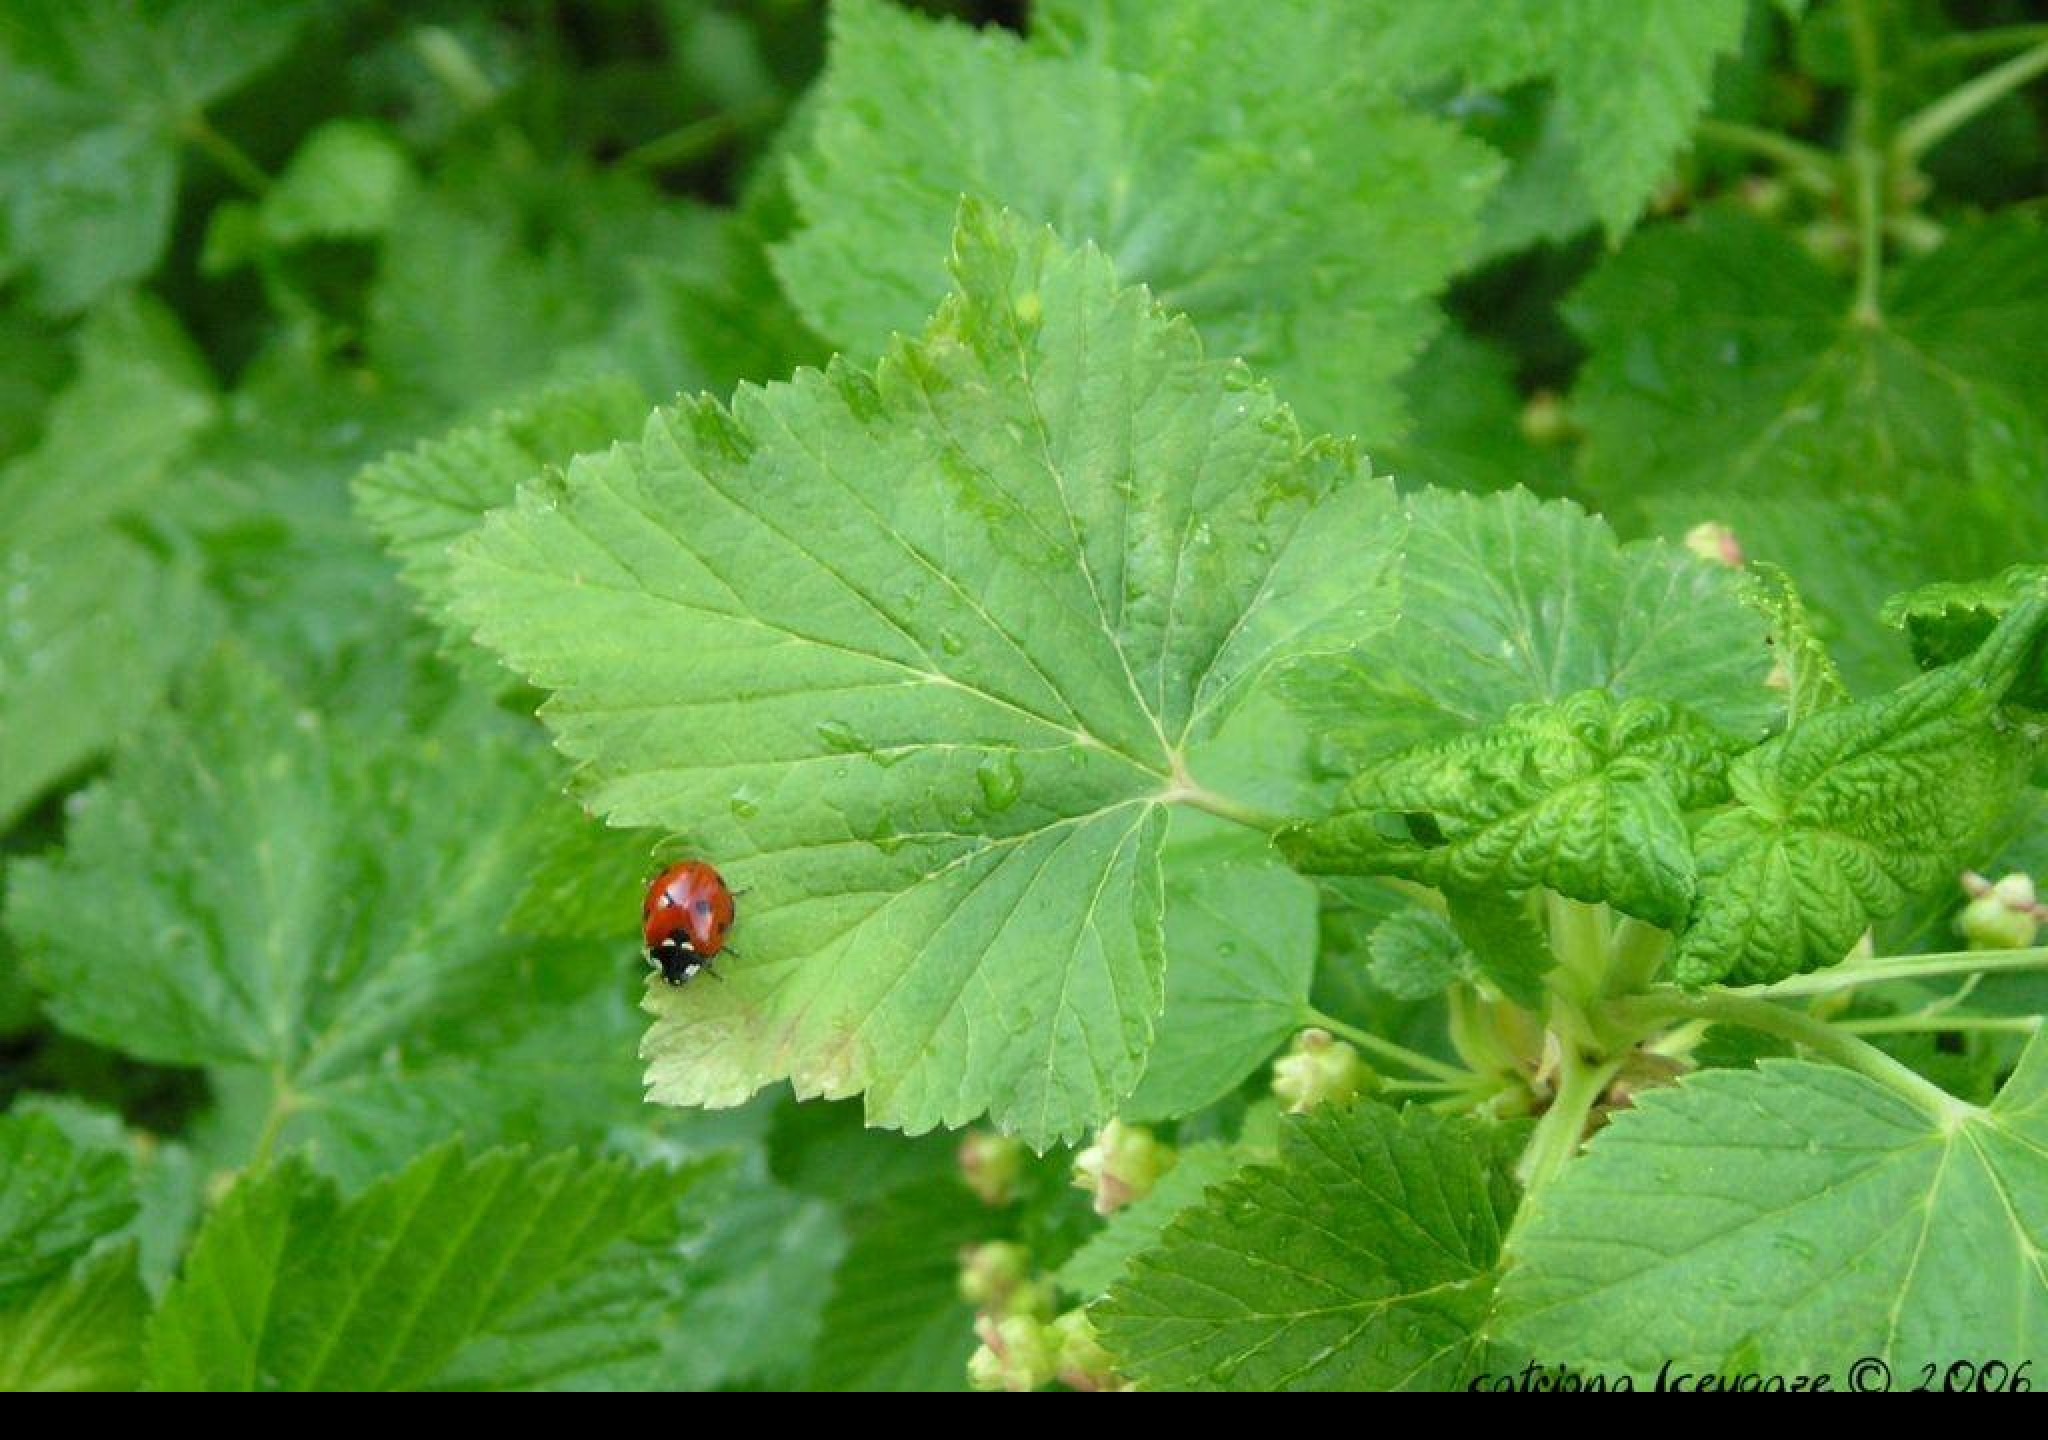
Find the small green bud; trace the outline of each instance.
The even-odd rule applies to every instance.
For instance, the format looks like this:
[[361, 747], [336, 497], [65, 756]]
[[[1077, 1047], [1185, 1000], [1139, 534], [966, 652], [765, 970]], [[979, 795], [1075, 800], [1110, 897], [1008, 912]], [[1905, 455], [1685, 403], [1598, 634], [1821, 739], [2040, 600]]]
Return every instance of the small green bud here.
[[1099, 1131], [1093, 1143], [1076, 1157], [1073, 1169], [1074, 1187], [1092, 1192], [1096, 1214], [1106, 1216], [1149, 1194], [1159, 1179], [1172, 1168], [1178, 1158], [1173, 1148], [1159, 1141], [1149, 1130], [1113, 1119]]
[[963, 1181], [984, 1203], [992, 1207], [1006, 1206], [1014, 1200], [1024, 1169], [1026, 1153], [1022, 1144], [1016, 1140], [981, 1131], [969, 1131], [961, 1140], [957, 1155]]
[[1733, 529], [1725, 524], [1714, 522], [1705, 522], [1695, 526], [1686, 533], [1683, 542], [1687, 549], [1703, 559], [1731, 568], [1741, 568], [1745, 563], [1745, 553]]
[[1550, 390], [1541, 390], [1532, 395], [1526, 402], [1519, 416], [1519, 426], [1524, 437], [1529, 443], [1540, 448], [1548, 448], [1564, 444], [1576, 436], [1577, 430], [1559, 396]]
[[1853, 262], [1858, 252], [1860, 238], [1856, 229], [1837, 220], [1823, 218], [1799, 229], [1797, 236], [1800, 243], [1814, 258], [1826, 264], [1843, 265]]
[[1111, 1357], [1101, 1344], [1084, 1309], [1074, 1309], [1058, 1316], [1047, 1329], [1055, 1349], [1057, 1378], [1071, 1389], [1084, 1392], [1122, 1391], [1128, 1387], [1116, 1373]]
[[1297, 1035], [1289, 1052], [1274, 1063], [1272, 1090], [1290, 1114], [1302, 1115], [1324, 1104], [1345, 1102], [1371, 1089], [1375, 1078], [1354, 1048], [1320, 1029], [1310, 1028]]
[[1055, 1345], [1047, 1327], [1035, 1317], [1015, 1316], [999, 1320], [985, 1314], [977, 1319], [974, 1330], [982, 1343], [968, 1361], [968, 1381], [975, 1391], [1024, 1393], [1039, 1389], [1055, 1379], [1058, 1369]]
[[958, 1291], [962, 1300], [979, 1310], [991, 1313], [1006, 1313], [1011, 1298], [1031, 1279], [1031, 1258], [1023, 1246], [999, 1241], [966, 1248], [961, 1252]]
[[1973, 872], [1964, 875], [1962, 886], [1971, 899], [1961, 915], [1958, 927], [1972, 950], [2024, 949], [2035, 943], [2048, 911], [2041, 903], [2031, 876], [2016, 871], [1995, 882]]
[[1776, 219], [1783, 215], [1791, 198], [1791, 191], [1783, 181], [1774, 177], [1751, 175], [1743, 178], [1738, 184], [1735, 191], [1737, 202], [1753, 214], [1765, 219]]

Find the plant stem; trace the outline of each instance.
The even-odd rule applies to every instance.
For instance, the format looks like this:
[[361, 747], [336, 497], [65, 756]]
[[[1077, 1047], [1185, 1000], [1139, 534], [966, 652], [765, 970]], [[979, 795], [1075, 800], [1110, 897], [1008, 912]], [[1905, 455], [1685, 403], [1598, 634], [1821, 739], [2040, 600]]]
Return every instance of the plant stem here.
[[1159, 797], [1167, 803], [1180, 803], [1231, 822], [1269, 834], [1273, 833], [1291, 823], [1290, 818], [1243, 804], [1191, 781], [1182, 781]]
[[1429, 1077], [1463, 1087], [1475, 1079], [1471, 1072], [1415, 1051], [1334, 1018], [1313, 1008], [1303, 1012], [1302, 1023], [1326, 1030], [1361, 1050]]
[[412, 48], [436, 79], [456, 100], [463, 109], [472, 113], [490, 107], [497, 99], [497, 87], [454, 33], [440, 25], [424, 25], [414, 31], [411, 38]]
[[1793, 999], [1829, 994], [1875, 984], [1950, 976], [2048, 970], [2048, 946], [2025, 949], [1951, 952], [1902, 958], [1875, 963], [1866, 962], [1814, 972], [1743, 992], [1750, 997], [1761, 999]]
[[623, 153], [615, 163], [621, 169], [644, 171], [669, 169], [697, 163], [739, 136], [772, 120], [779, 107], [774, 102], [756, 101], [733, 110], [722, 111], [670, 130]]
[[1881, 299], [1884, 250], [1884, 202], [1885, 154], [1880, 133], [1883, 120], [1883, 60], [1878, 29], [1868, 0], [1849, 0], [1848, 12], [1857, 76], [1856, 92], [1852, 107], [1851, 136], [1847, 162], [1853, 183], [1859, 241], [1857, 286], [1850, 319], [1857, 326], [1874, 329], [1882, 324]]
[[1878, 329], [1883, 323], [1881, 296], [1885, 237], [1882, 195], [1883, 163], [1880, 151], [1859, 145], [1851, 155], [1857, 213], [1858, 255], [1857, 287], [1851, 313], [1852, 323], [1867, 329]]
[[1977, 1108], [1959, 1100], [1882, 1051], [1834, 1025], [1763, 999], [1724, 993], [1691, 995], [1665, 990], [1617, 1003], [1616, 1013], [1628, 1020], [1649, 1025], [1671, 1020], [1704, 1020], [1756, 1030], [1797, 1044], [1881, 1084], [1929, 1113], [1947, 1129], [1978, 1113]]
[[279, 1069], [272, 1074], [272, 1096], [263, 1125], [246, 1168], [250, 1170], [261, 1169], [269, 1163], [286, 1124], [300, 1106], [300, 1098], [283, 1071]]
[[1518, 1174], [1525, 1190], [1524, 1213], [1529, 1199], [1549, 1184], [1578, 1151], [1593, 1109], [1620, 1066], [1621, 1057], [1589, 1063], [1570, 1045], [1564, 1048], [1560, 1064], [1560, 1084], [1552, 1104], [1540, 1120], [1518, 1164]]
[[1909, 117], [1898, 129], [1893, 147], [1902, 160], [1910, 162], [1925, 154], [2002, 98], [2048, 71], [2048, 42], [2044, 42], [1973, 78]]
[[1709, 143], [1760, 157], [1779, 166], [1791, 180], [1818, 195], [1830, 198], [1840, 191], [1842, 165], [1838, 158], [1825, 150], [1776, 131], [1745, 124], [1708, 118], [1699, 124], [1698, 136]]
[[2048, 24], [2018, 24], [1950, 35], [1921, 48], [1914, 57], [1914, 62], [1921, 69], [2024, 48], [2048, 42]]
[[1466, 1093], [1470, 1086], [1446, 1080], [1386, 1080], [1378, 1085], [1378, 1092], [1388, 1094], [1416, 1094], [1445, 1095]]
[[1908, 1015], [1854, 1019], [1835, 1022], [1836, 1029], [1859, 1035], [1906, 1034], [1932, 1032], [1974, 1032], [2032, 1034], [2042, 1027], [2042, 1016], [2008, 1017], [1946, 1017], [1938, 1013], [1921, 1013]]
[[217, 129], [203, 113], [196, 111], [186, 117], [181, 126], [182, 137], [190, 144], [204, 154], [241, 187], [253, 195], [262, 196], [273, 183], [268, 173], [236, 143]]

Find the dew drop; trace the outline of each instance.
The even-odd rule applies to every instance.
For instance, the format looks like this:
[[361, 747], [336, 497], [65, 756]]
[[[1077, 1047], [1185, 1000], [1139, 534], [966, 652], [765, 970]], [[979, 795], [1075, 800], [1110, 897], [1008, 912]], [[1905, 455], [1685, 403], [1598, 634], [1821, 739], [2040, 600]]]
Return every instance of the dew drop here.
[[835, 719], [819, 722], [814, 731], [829, 751], [845, 754], [858, 753], [868, 748], [859, 733], [847, 722]]
[[1021, 796], [1024, 780], [1022, 769], [1015, 755], [1008, 751], [986, 756], [977, 767], [976, 776], [986, 807], [991, 813], [1000, 813], [1012, 807]]

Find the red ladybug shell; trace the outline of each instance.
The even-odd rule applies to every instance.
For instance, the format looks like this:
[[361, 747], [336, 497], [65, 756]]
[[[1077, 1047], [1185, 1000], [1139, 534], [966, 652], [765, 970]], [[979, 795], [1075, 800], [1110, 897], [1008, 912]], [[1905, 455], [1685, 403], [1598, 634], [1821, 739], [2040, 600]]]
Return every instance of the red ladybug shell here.
[[704, 862], [686, 861], [668, 867], [652, 882], [643, 905], [643, 934], [650, 963], [660, 968], [669, 984], [682, 984], [724, 949], [736, 915], [733, 895], [718, 871]]

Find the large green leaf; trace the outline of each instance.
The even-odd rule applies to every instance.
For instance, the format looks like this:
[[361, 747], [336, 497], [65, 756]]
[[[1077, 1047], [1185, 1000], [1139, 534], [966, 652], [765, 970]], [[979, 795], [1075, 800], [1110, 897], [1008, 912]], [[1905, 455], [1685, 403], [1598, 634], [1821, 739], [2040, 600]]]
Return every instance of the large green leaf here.
[[40, 305], [67, 314], [155, 268], [170, 234], [182, 147], [203, 137], [204, 108], [277, 59], [315, 5], [307, 0], [25, 0], [0, 14], [0, 152], [0, 237], [8, 239]]
[[1895, 914], [1913, 897], [1947, 884], [2018, 804], [2041, 739], [2036, 727], [2017, 723], [2003, 701], [2022, 677], [2039, 677], [2048, 598], [2034, 598], [2015, 608], [1975, 655], [1922, 677], [1890, 695], [1827, 709], [1735, 762], [1728, 774], [1738, 805], [1712, 819], [1697, 835], [1700, 893], [1674, 954], [1674, 975], [1683, 984], [1766, 982], [1841, 961], [1872, 922]]
[[1504, 1337], [1553, 1363], [1647, 1375], [1666, 1362], [1698, 1374], [1731, 1365], [1746, 1371], [1843, 1375], [1860, 1356], [1889, 1362], [1897, 1384], [1918, 1383], [1920, 1366], [1966, 1360], [2048, 1365], [2048, 1042], [2038, 1040], [1990, 1110], [1936, 1118], [1858, 1074], [1799, 1062], [1767, 1061], [1758, 1071], [1706, 1071], [1671, 1089], [1650, 1092], [1620, 1115], [1535, 1203], [1512, 1245], [1496, 1328]]
[[593, 805], [617, 824], [669, 827], [750, 890], [725, 982], [651, 992], [650, 1087], [668, 1103], [730, 1104], [785, 1076], [805, 1095], [865, 1093], [872, 1120], [915, 1131], [988, 1113], [1040, 1145], [1104, 1118], [1137, 1081], [1163, 996], [1158, 847], [1167, 805], [1208, 796], [1187, 778], [1185, 757], [1280, 655], [1368, 634], [1387, 620], [1389, 558], [1399, 535], [1386, 484], [1369, 480], [1346, 447], [1304, 441], [1286, 410], [1137, 291], [1118, 289], [1104, 257], [970, 204], [955, 244], [956, 292], [919, 340], [899, 342], [873, 373], [842, 365], [763, 390], [742, 389], [730, 414], [706, 402], [656, 413], [639, 444], [577, 461], [562, 482], [536, 485], [456, 552], [460, 608], [487, 642], [554, 695], [544, 711]]
[[833, 56], [793, 184], [806, 224], [776, 255], [793, 297], [824, 336], [869, 354], [892, 332], [913, 330], [944, 286], [946, 244], [959, 196], [979, 195], [1103, 247], [1130, 279], [1146, 281], [1166, 305], [1189, 313], [1213, 346], [1251, 361], [1315, 427], [1391, 439], [1404, 422], [1398, 379], [1436, 325], [1431, 301], [1475, 241], [1477, 216], [1500, 165], [1486, 148], [1403, 106], [1365, 15], [1310, 0], [1274, 0], [1251, 7], [1225, 0], [1056, 6], [1037, 18], [1032, 39], [925, 20], [878, 0], [848, 0], [835, 8]]
[[616, 1377], [650, 1380], [644, 1368], [660, 1351], [659, 1320], [673, 1304], [681, 1203], [704, 1179], [705, 1167], [669, 1170], [563, 1152], [539, 1160], [521, 1151], [494, 1151], [473, 1158], [445, 1146], [348, 1202], [296, 1161], [243, 1179], [208, 1218], [148, 1330], [148, 1376], [158, 1390], [369, 1390], [583, 1387]]
[[1091, 1315], [1121, 1374], [1148, 1388], [1247, 1390], [1435, 1389], [1457, 1384], [1471, 1369], [1483, 1343], [1478, 1332], [1493, 1296], [1502, 1239], [1516, 1202], [1504, 1137], [1469, 1122], [1369, 1105], [1321, 1110], [1283, 1128], [1279, 1164], [1255, 1167], [1216, 1187], [1168, 1227], [1158, 1248], [1139, 1255]]
[[1743, 601], [1741, 581], [1729, 571], [1662, 543], [1621, 545], [1606, 524], [1567, 502], [1543, 502], [1520, 490], [1490, 497], [1426, 492], [1408, 500], [1409, 526], [1401, 575], [1401, 621], [1341, 655], [1316, 656], [1293, 666], [1284, 687], [1290, 702], [1316, 723], [1334, 765], [1350, 774], [1415, 744], [1497, 724], [1517, 705], [1564, 699], [1584, 690], [1681, 703], [1733, 738], [1757, 739], [1782, 715], [1783, 699], [1765, 686], [1771, 666], [1766, 620]]

